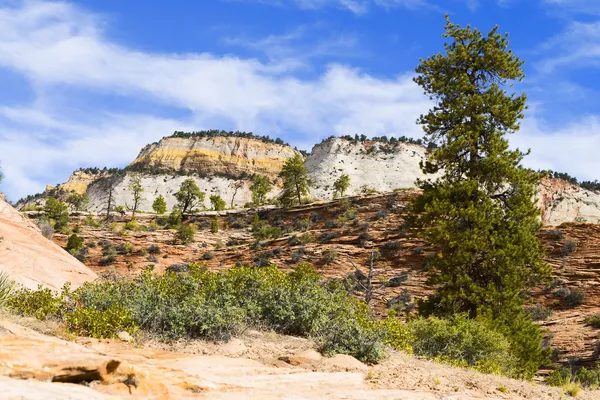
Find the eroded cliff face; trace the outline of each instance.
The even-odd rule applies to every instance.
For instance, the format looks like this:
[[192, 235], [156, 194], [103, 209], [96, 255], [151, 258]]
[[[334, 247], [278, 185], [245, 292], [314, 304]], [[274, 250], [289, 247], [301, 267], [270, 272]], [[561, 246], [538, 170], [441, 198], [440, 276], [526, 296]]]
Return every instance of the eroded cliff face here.
[[600, 194], [582, 188], [578, 186], [562, 180], [555, 179], [543, 178], [538, 186], [538, 203], [542, 211], [542, 218], [545, 223], [551, 225], [558, 225], [564, 222], [583, 222], [600, 223]]
[[87, 190], [89, 185], [100, 178], [108, 175], [108, 173], [104, 172], [97, 174], [88, 173], [82, 170], [78, 170], [73, 172], [68, 181], [63, 184], [59, 185], [59, 188], [67, 192], [75, 192], [79, 194], [84, 194]]
[[420, 161], [425, 160], [427, 152], [424, 147], [412, 144], [402, 143], [391, 144], [369, 141], [364, 142], [347, 140], [340, 138], [335, 138], [326, 141], [314, 147], [311, 154], [306, 161], [306, 166], [314, 185], [310, 192], [315, 199], [327, 199], [332, 197], [334, 192], [333, 183], [343, 174], [347, 174], [350, 178], [350, 186], [347, 193], [351, 194], [360, 191], [362, 187], [367, 187], [380, 192], [390, 191], [401, 188], [415, 188], [415, 179], [424, 177], [419, 165]]
[[204, 175], [210, 175], [234, 177], [257, 174], [265, 175], [273, 179], [277, 177], [285, 161], [297, 153], [294, 149], [288, 146], [268, 143], [253, 139], [233, 137], [213, 137], [211, 138], [164, 138], [157, 143], [146, 146], [131, 165], [149, 168], [196, 171]]

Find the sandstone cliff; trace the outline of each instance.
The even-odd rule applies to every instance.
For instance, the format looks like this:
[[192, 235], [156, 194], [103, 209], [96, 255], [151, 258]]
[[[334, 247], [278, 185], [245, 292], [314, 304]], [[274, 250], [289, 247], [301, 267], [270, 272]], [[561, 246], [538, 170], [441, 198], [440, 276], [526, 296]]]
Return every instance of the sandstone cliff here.
[[398, 188], [415, 188], [415, 179], [424, 177], [418, 164], [426, 158], [427, 151], [424, 147], [412, 144], [402, 143], [391, 144], [371, 141], [352, 141], [341, 138], [332, 138], [314, 147], [311, 154], [306, 161], [306, 166], [310, 177], [314, 184], [311, 193], [315, 199], [330, 199], [333, 195], [333, 182], [343, 174], [350, 175], [350, 187], [347, 194], [355, 193], [365, 186], [380, 192], [391, 191]]
[[59, 289], [67, 282], [71, 282], [73, 287], [79, 286], [85, 282], [96, 279], [96, 274], [57, 245], [43, 237], [35, 224], [25, 218], [6, 202], [0, 199], [0, 271], [6, 272], [12, 280], [27, 287], [34, 289], [40, 284], [53, 289]]
[[266, 143], [254, 139], [235, 137], [216, 137], [176, 138], [168, 137], [145, 147], [131, 165], [146, 168], [195, 171], [205, 175], [236, 177], [260, 174], [275, 179], [279, 173], [285, 161], [296, 154], [295, 150], [288, 146], [271, 143]]

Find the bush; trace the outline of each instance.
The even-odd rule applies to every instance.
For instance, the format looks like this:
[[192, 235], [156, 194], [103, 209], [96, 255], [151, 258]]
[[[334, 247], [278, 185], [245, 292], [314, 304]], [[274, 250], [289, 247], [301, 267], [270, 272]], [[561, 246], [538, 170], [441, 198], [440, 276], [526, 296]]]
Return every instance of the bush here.
[[578, 245], [576, 241], [572, 239], [568, 238], [563, 245], [560, 250], [562, 256], [564, 257], [572, 253], [576, 250]]
[[330, 241], [336, 238], [339, 237], [339, 234], [334, 232], [323, 232], [319, 237], [319, 242], [322, 244], [326, 244], [332, 242]]
[[385, 243], [382, 247], [382, 250], [387, 251], [391, 253], [397, 253], [401, 248], [402, 247], [401, 242], [397, 241], [390, 241]]
[[526, 308], [526, 310], [529, 314], [532, 320], [535, 321], [543, 321], [548, 319], [552, 314], [552, 310], [540, 304], [536, 304], [535, 306]]
[[274, 227], [263, 222], [253, 229], [253, 235], [255, 239], [260, 240], [273, 239], [277, 239], [283, 235], [282, 229], [278, 227]]
[[117, 245], [115, 248], [116, 253], [121, 255], [125, 255], [130, 254], [133, 250], [133, 246], [131, 243], [125, 242]]
[[570, 366], [564, 366], [554, 370], [546, 379], [546, 383], [553, 386], [559, 386], [563, 387], [567, 390], [572, 390], [573, 384], [579, 384], [584, 387], [596, 389], [600, 387], [600, 369], [589, 370], [582, 366], [579, 370], [577, 370]]
[[210, 260], [214, 258], [214, 254], [212, 252], [208, 251], [204, 253], [202, 257], [203, 260]]
[[342, 224], [335, 220], [329, 220], [325, 222], [325, 228], [329, 229], [333, 229], [340, 228]]
[[301, 231], [306, 231], [310, 229], [311, 225], [311, 220], [308, 218], [302, 218], [300, 219], [296, 219], [293, 224], [294, 228], [295, 229]]
[[582, 304], [585, 298], [585, 293], [580, 289], [574, 288], [576, 289], [570, 289], [565, 287], [561, 287], [554, 291], [554, 296], [561, 300], [561, 303], [566, 307], [572, 308], [578, 306]]
[[600, 314], [597, 314], [590, 316], [585, 319], [585, 323], [588, 325], [593, 327], [594, 328], [599, 328], [600, 330]]
[[411, 344], [416, 355], [430, 357], [436, 360], [448, 362], [457, 365], [467, 366], [486, 373], [499, 373], [511, 376], [516, 367], [517, 360], [511, 352], [511, 344], [505, 336], [498, 332], [489, 328], [483, 321], [468, 318], [465, 314], [459, 314], [450, 319], [443, 319], [435, 317], [421, 318], [410, 321], [409, 324], [413, 337]]
[[337, 252], [334, 250], [336, 249], [329, 249], [323, 253], [323, 260], [325, 264], [329, 264], [333, 262], [337, 257]]
[[135, 219], [134, 219], [127, 222], [126, 222], [123, 228], [125, 230], [132, 231], [136, 231], [140, 229], [140, 228]]
[[159, 246], [153, 244], [148, 247], [148, 253], [151, 254], [160, 254], [161, 252], [161, 250]]
[[299, 236], [299, 238], [302, 244], [315, 243], [317, 240], [316, 236], [314, 234], [310, 233], [307, 232]]
[[177, 238], [181, 243], [186, 244], [192, 243], [194, 240], [194, 236], [196, 232], [196, 228], [194, 224], [185, 224], [181, 223], [179, 227], [177, 233]]
[[99, 265], [102, 266], [107, 266], [111, 265], [116, 261], [116, 257], [113, 255], [109, 255], [104, 257], [99, 260]]
[[98, 338], [116, 338], [119, 332], [125, 331], [131, 334], [135, 333], [138, 329], [133, 320], [131, 312], [115, 304], [109, 307], [105, 310], [101, 310], [91, 307], [84, 307], [78, 308], [72, 312], [65, 315], [65, 321], [69, 330], [77, 335]]
[[371, 235], [367, 232], [362, 232], [358, 235], [357, 242], [357, 246], [361, 247], [365, 247], [368, 241], [372, 240], [372, 239]]
[[83, 247], [84, 243], [82, 238], [75, 234], [73, 234], [69, 236], [66, 248], [67, 251], [72, 252], [74, 253], [78, 251]]
[[288, 240], [288, 245], [293, 246], [297, 246], [302, 244], [302, 242], [298, 237], [297, 235], [292, 235]]
[[554, 230], [550, 230], [548, 233], [549, 238], [555, 240], [562, 240], [564, 235], [563, 235], [562, 231], [561, 231], [557, 229], [552, 229]]
[[381, 210], [377, 212], [375, 218], [377, 219], [375, 220], [380, 220], [386, 218], [389, 214], [390, 213], [386, 210]]
[[[37, 290], [33, 290], [22, 287], [12, 293], [7, 303], [8, 307], [19, 314], [36, 317], [37, 319], [44, 320], [50, 316], [61, 316], [65, 310], [66, 304], [62, 294], [58, 294], [48, 288], [44, 288], [40, 285]], [[63, 293], [69, 289], [67, 285], [63, 289]]]
[[48, 220], [44, 218], [45, 219], [40, 219], [37, 224], [41, 232], [44, 237], [50, 240], [53, 236], [55, 232], [54, 228]]
[[182, 222], [183, 218], [183, 214], [179, 208], [174, 208], [167, 218], [167, 226], [172, 229], [180, 226]]

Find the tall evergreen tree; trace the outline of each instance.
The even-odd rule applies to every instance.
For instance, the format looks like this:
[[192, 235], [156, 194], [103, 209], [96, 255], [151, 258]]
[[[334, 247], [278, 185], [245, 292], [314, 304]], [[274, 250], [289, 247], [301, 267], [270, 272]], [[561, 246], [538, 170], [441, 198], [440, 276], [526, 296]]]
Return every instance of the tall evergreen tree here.
[[341, 197], [343, 197], [350, 185], [350, 179], [349, 175], [344, 173], [334, 182], [334, 199]]
[[157, 214], [162, 215], [167, 211], [167, 205], [166, 201], [162, 195], [160, 195], [154, 199], [152, 206], [153, 209]]
[[429, 283], [437, 286], [436, 292], [421, 307], [422, 313], [444, 315], [465, 312], [472, 317], [485, 318], [493, 328], [500, 330], [512, 341], [514, 351], [521, 361], [522, 375], [531, 376], [547, 359], [547, 350], [541, 347], [541, 332], [524, 312], [523, 301], [527, 288], [549, 276], [549, 266], [543, 261], [544, 253], [535, 235], [540, 227], [539, 210], [534, 203], [534, 186], [540, 176], [521, 167], [520, 163], [526, 153], [509, 149], [507, 135], [518, 131], [525, 107], [526, 96], [507, 92], [514, 82], [523, 80], [522, 61], [508, 49], [508, 35], [499, 34], [497, 26], [484, 36], [479, 30], [455, 25], [447, 17], [444, 37], [449, 38], [444, 51], [420, 62], [415, 80], [435, 104], [429, 113], [420, 117], [427, 139], [439, 145], [421, 167], [426, 174], [441, 173], [440, 178], [417, 181], [424, 193], [415, 204], [418, 232], [434, 246], [435, 252], [428, 261], [430, 268]]

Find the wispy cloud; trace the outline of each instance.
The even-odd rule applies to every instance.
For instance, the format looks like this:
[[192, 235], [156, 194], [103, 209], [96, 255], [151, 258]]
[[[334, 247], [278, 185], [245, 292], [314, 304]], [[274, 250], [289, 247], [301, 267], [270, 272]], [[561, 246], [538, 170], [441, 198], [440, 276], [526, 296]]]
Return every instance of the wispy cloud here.
[[300, 68], [311, 69], [313, 61], [319, 59], [334, 59], [354, 58], [363, 56], [367, 53], [360, 48], [359, 41], [355, 35], [350, 34], [332, 33], [330, 28], [321, 23], [306, 25], [301, 25], [283, 34], [273, 34], [266, 37], [256, 38], [246, 33], [241, 35], [223, 38], [223, 42], [228, 45], [236, 47], [241, 47], [255, 51], [259, 54], [264, 54], [270, 62], [280, 65], [286, 65], [290, 68]]
[[[268, 4], [268, 5], [283, 6], [292, 4], [302, 9], [311, 10], [326, 8], [335, 8], [349, 11], [355, 14], [365, 14], [371, 8], [375, 6], [390, 9], [401, 7], [409, 9], [435, 9], [440, 10], [440, 8], [427, 0], [222, 0], [226, 1]], [[471, 5], [478, 0], [464, 0]]]
[[[177, 128], [218, 128], [251, 130], [272, 135], [285, 134], [287, 139], [300, 146], [307, 147], [328, 134], [364, 133], [368, 134], [399, 133], [420, 137], [420, 128], [414, 124], [418, 115], [428, 108], [428, 102], [412, 82], [410, 75], [400, 75], [389, 79], [377, 78], [343, 65], [330, 64], [322, 74], [309, 78], [300, 78], [280, 63], [203, 53], [193, 54], [156, 54], [138, 51], [107, 40], [102, 31], [103, 19], [67, 3], [27, 2], [14, 7], [0, 8], [0, 66], [22, 75], [29, 82], [35, 98], [28, 104], [13, 104], [10, 99], [0, 99], [4, 107], [0, 115], [0, 155], [6, 175], [5, 187], [12, 198], [43, 189], [44, 184], [65, 179], [68, 170], [79, 165], [121, 165], [130, 161], [141, 146]], [[152, 103], [159, 111], [156, 115], [130, 114], [109, 102], [99, 102], [99, 109], [84, 108], [80, 113], [81, 104], [101, 96]], [[160, 108], [177, 109], [182, 116], [174, 119]], [[76, 90], [76, 96], [60, 95], [65, 91]]]

